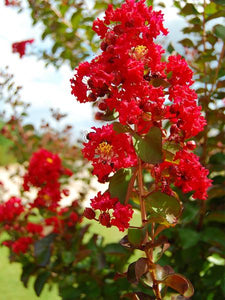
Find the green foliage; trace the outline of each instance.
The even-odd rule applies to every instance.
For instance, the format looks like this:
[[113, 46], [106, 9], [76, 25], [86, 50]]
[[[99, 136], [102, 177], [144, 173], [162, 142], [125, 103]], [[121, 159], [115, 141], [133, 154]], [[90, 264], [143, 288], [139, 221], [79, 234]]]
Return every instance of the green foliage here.
[[127, 192], [128, 187], [132, 174], [132, 169], [120, 169], [110, 178], [109, 187], [109, 191], [111, 196], [114, 197], [118, 197], [121, 203], [124, 203]]
[[179, 199], [175, 197], [171, 196], [170, 196], [159, 191], [157, 191], [152, 193], [145, 199], [147, 211], [149, 212], [149, 216], [148, 221], [150, 222], [154, 222], [167, 226], [171, 226], [175, 225], [178, 221], [178, 219], [181, 215], [182, 211], [182, 205]]
[[156, 164], [161, 162], [162, 160], [162, 134], [160, 128], [156, 127], [151, 127], [149, 131], [143, 138], [135, 133], [134, 138], [134, 146], [137, 153], [140, 158], [145, 162], [151, 163], [152, 164]]

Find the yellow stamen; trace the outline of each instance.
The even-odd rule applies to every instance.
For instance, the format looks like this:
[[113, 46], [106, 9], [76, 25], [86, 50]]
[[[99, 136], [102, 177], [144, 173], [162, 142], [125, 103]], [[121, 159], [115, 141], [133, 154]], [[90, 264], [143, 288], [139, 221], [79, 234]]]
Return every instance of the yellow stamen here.
[[99, 153], [107, 156], [108, 155], [111, 153], [113, 147], [111, 146], [113, 145], [111, 145], [106, 142], [103, 142], [99, 144], [97, 148], [97, 150]]
[[138, 60], [142, 59], [148, 52], [148, 50], [146, 46], [142, 45], [138, 45], [138, 46], [134, 48], [134, 52], [133, 53], [134, 57]]
[[47, 201], [51, 200], [51, 197], [47, 194], [46, 193], [43, 197], [44, 200]]
[[45, 160], [49, 163], [53, 163], [53, 159], [52, 158], [48, 158]]

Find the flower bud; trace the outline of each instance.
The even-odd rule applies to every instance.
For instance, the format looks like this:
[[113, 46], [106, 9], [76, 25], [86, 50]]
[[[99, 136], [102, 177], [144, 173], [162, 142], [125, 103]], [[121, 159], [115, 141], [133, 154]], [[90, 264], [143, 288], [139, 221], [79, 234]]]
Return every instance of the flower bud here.
[[187, 149], [190, 150], [194, 150], [196, 148], [196, 144], [194, 140], [190, 141], [189, 140], [186, 144]]
[[89, 208], [85, 208], [85, 210], [83, 214], [87, 219], [91, 220], [95, 218], [95, 213], [93, 209]]
[[111, 227], [110, 221], [110, 217], [109, 213], [104, 213], [106, 212], [102, 213], [101, 213], [99, 217], [99, 221], [102, 225], [107, 227]]

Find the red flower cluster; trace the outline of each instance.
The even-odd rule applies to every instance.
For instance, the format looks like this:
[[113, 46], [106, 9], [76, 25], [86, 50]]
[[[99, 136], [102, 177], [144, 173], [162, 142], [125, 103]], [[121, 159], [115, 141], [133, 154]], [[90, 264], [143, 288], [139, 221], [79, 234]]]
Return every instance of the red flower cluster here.
[[69, 176], [73, 175], [70, 170], [63, 167], [59, 156], [50, 152], [45, 149], [41, 149], [32, 155], [29, 165], [28, 170], [24, 177], [24, 182], [23, 186], [25, 191], [29, 190], [30, 186], [40, 188], [37, 197], [32, 205], [36, 207], [44, 206], [48, 206], [52, 208], [56, 207], [61, 198], [61, 187], [59, 181], [60, 177], [64, 175]]
[[186, 150], [179, 150], [176, 154], [172, 162], [166, 161], [154, 167], [152, 171], [152, 176], [155, 178], [158, 189], [159, 188], [164, 192], [168, 194], [172, 195], [172, 191], [169, 185], [172, 183], [176, 186], [182, 189], [183, 192], [186, 193], [194, 191], [193, 198], [196, 199], [207, 200], [207, 191], [210, 186], [212, 181], [207, 176], [209, 171], [200, 164], [199, 159], [195, 154], [191, 153]]
[[[24, 254], [30, 249], [30, 245], [33, 245], [36, 241], [45, 236], [44, 234], [46, 226], [48, 227], [47, 230], [48, 234], [51, 232], [60, 233], [66, 236], [65, 237], [73, 231], [76, 224], [81, 222], [82, 218], [77, 212], [78, 205], [76, 200], [69, 206], [71, 207], [61, 208], [55, 211], [53, 216], [53, 212], [49, 212], [50, 217], [44, 217], [39, 223], [35, 223], [29, 222], [29, 216], [34, 214], [32, 207], [26, 207], [21, 204], [21, 200], [17, 198], [12, 198], [0, 206], [0, 228], [2, 225], [5, 231], [6, 229], [8, 233], [12, 238], [3, 242], [2, 244], [9, 248], [16, 254]], [[18, 219], [16, 218], [24, 211], [24, 218]], [[46, 205], [46, 209], [44, 215], [48, 215], [48, 208]]]
[[[99, 109], [98, 116], [117, 116], [126, 133], [115, 133], [111, 124], [98, 129], [94, 128], [95, 132], [91, 132], [88, 136], [89, 141], [84, 144], [83, 154], [94, 165], [93, 174], [97, 175], [100, 182], [105, 182], [110, 180], [109, 174], [121, 168], [133, 167], [137, 166], [137, 158], [132, 141], [132, 137], [144, 138], [152, 127], [157, 127], [161, 129], [163, 145], [174, 143], [178, 153], [163, 149], [162, 163], [148, 166], [156, 183], [156, 188], [167, 194], [172, 194], [171, 184], [181, 188], [184, 193], [194, 191], [193, 198], [206, 199], [206, 192], [211, 183], [207, 177], [208, 171], [200, 165], [199, 161], [195, 155], [189, 152], [194, 149], [194, 145], [186, 140], [191, 138], [203, 130], [206, 122], [201, 113], [201, 108], [197, 103], [197, 95], [191, 87], [193, 83], [193, 73], [181, 55], [169, 56], [167, 61], [162, 59], [163, 49], [160, 45], [155, 44], [154, 39], [161, 33], [165, 35], [168, 33], [163, 24], [163, 16], [161, 12], [156, 12], [145, 5], [145, 1], [128, 0], [119, 8], [115, 9], [110, 5], [106, 11], [103, 20], [97, 19], [93, 25], [93, 30], [98, 34], [102, 41], [101, 46], [102, 53], [90, 62], [85, 62], [79, 65], [71, 82], [72, 93], [80, 103], [95, 102]], [[99, 218], [100, 223], [106, 226], [115, 225], [119, 227], [120, 214], [125, 220], [130, 218], [129, 208], [122, 209], [121, 204], [107, 194], [99, 195], [91, 203], [92, 208], [101, 210]], [[95, 218], [95, 212], [87, 208], [84, 215], [90, 218]], [[163, 129], [164, 123], [170, 124], [169, 132]], [[114, 208], [113, 220], [107, 210]], [[166, 159], [169, 152], [171, 159]], [[138, 154], [138, 143], [135, 148]], [[128, 226], [121, 226], [122, 230]]]
[[12, 251], [17, 254], [23, 253], [23, 254], [27, 252], [29, 248], [30, 245], [34, 243], [33, 242], [32, 238], [28, 237], [22, 237], [20, 238], [14, 242], [13, 243], [11, 246], [12, 247]]
[[0, 222], [9, 223], [13, 221], [24, 211], [24, 207], [22, 203], [21, 199], [20, 199], [16, 197], [11, 197], [8, 201], [1, 204], [0, 205]]
[[135, 165], [137, 162], [137, 157], [133, 146], [131, 137], [129, 135], [122, 133], [116, 133], [113, 129], [113, 125], [108, 125], [101, 128], [97, 128], [93, 127], [96, 132], [90, 132], [87, 137], [89, 141], [84, 144], [83, 154], [88, 160], [92, 162], [94, 168], [92, 173], [98, 176], [99, 182], [104, 182], [108, 180], [108, 176], [111, 172], [115, 172], [121, 168], [126, 168]]
[[[34, 201], [34, 203], [29, 203], [29, 205], [24, 205], [21, 199], [12, 196], [7, 202], [0, 204], [0, 232], [2, 226], [8, 233], [11, 239], [4, 241], [3, 244], [11, 249], [12, 252], [19, 255], [23, 254], [32, 249], [29, 245], [33, 245], [38, 240], [42, 238], [47, 234], [52, 232], [61, 234], [62, 239], [69, 239], [76, 225], [81, 222], [82, 218], [78, 213], [79, 206], [77, 201], [73, 201], [69, 207], [60, 208], [58, 203], [61, 198], [61, 193], [65, 196], [69, 196], [69, 190], [61, 188], [60, 177], [63, 175], [69, 176], [72, 174], [70, 170], [64, 168], [58, 155], [56, 155], [44, 149], [42, 149], [32, 154], [27, 172], [24, 179], [24, 188], [27, 192], [31, 186], [37, 188], [37, 196]], [[37, 210], [32, 208], [39, 208], [39, 217], [43, 216], [39, 223], [30, 222], [30, 216], [35, 216]]]
[[[129, 223], [132, 217], [133, 213], [133, 211], [130, 205], [124, 205], [119, 202], [118, 198], [111, 198], [111, 197], [108, 191], [103, 194], [102, 195], [100, 191], [96, 197], [91, 200], [91, 207], [95, 210], [100, 210], [99, 221], [102, 225], [107, 227], [116, 226], [121, 231], [123, 231], [129, 227]], [[94, 211], [87, 207], [84, 213], [85, 216], [90, 219], [94, 219], [95, 215]], [[110, 215], [111, 210], [112, 211], [112, 215]]]
[[191, 191], [195, 191], [193, 195], [193, 199], [198, 199], [207, 200], [207, 191], [211, 184], [212, 180], [207, 178], [209, 171], [200, 165], [199, 159], [196, 155], [185, 150], [183, 150], [176, 153], [174, 160], [178, 160], [179, 162], [176, 170], [175, 166], [175, 186], [180, 187], [185, 194]]
[[[66, 207], [67, 208], [61, 208], [59, 211], [55, 212], [55, 215], [45, 219], [45, 225], [53, 227], [52, 228], [52, 232], [57, 233], [61, 233], [65, 231], [67, 231], [67, 227], [71, 228], [75, 226], [77, 223], [82, 221], [82, 219], [78, 214], [76, 211], [68, 211], [70, 210]], [[72, 206], [73, 208], [73, 203]]]
[[27, 43], [28, 44], [32, 44], [34, 41], [34, 39], [29, 39], [31, 40], [20, 41], [22, 42], [16, 42], [12, 44], [12, 52], [15, 53], [19, 53], [21, 59], [25, 54], [26, 50]]

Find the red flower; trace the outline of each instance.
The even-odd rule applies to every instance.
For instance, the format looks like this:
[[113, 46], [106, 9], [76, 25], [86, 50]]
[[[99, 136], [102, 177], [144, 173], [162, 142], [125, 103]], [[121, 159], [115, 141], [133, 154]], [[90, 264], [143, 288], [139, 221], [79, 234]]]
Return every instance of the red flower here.
[[133, 147], [131, 138], [129, 135], [122, 133], [116, 133], [113, 129], [113, 125], [106, 125], [101, 128], [97, 128], [93, 127], [95, 131], [88, 134], [89, 141], [84, 144], [83, 154], [88, 160], [92, 161], [93, 167], [94, 167], [93, 172], [98, 178], [100, 182], [104, 182], [108, 179], [108, 175], [112, 172], [116, 172], [119, 168], [126, 168], [134, 165], [137, 163], [137, 159], [135, 151]]
[[53, 226], [53, 230], [51, 230], [55, 233], [59, 233], [61, 228], [63, 228], [63, 221], [58, 218], [57, 216], [52, 216], [54, 217], [50, 217], [46, 219], [45, 220], [45, 224], [49, 226]]
[[27, 222], [26, 228], [29, 233], [41, 235], [43, 230], [43, 226], [42, 225], [29, 222], [28, 224]]
[[91, 200], [91, 207], [96, 210], [98, 209], [104, 212], [105, 212], [113, 208], [118, 201], [118, 199], [116, 198], [111, 198], [111, 197], [108, 191], [103, 194], [100, 193], [102, 192], [98, 192], [97, 196]]
[[26, 253], [28, 251], [30, 244], [34, 243], [33, 242], [32, 238], [28, 237], [20, 237], [19, 239], [15, 241], [12, 245], [12, 251], [17, 254]]
[[132, 207], [129, 205], [123, 205], [119, 202], [118, 201], [114, 208], [113, 217], [114, 217], [111, 221], [111, 225], [117, 226], [120, 231], [124, 231], [125, 229], [129, 227], [129, 222], [132, 217], [133, 213]]
[[95, 213], [93, 209], [89, 208], [85, 208], [84, 213], [83, 214], [85, 218], [86, 216], [86, 218], [91, 220], [95, 218]]
[[57, 206], [58, 208], [59, 202], [61, 199], [60, 185], [57, 181], [55, 184], [47, 185], [38, 191], [38, 193], [37, 197], [34, 201], [34, 202], [30, 204], [32, 208], [33, 207], [45, 207], [50, 209], [54, 211], [54, 210]]
[[21, 59], [25, 54], [26, 50], [27, 43], [28, 44], [32, 44], [34, 41], [34, 39], [29, 39], [31, 40], [20, 41], [22, 42], [16, 42], [12, 44], [12, 49], [13, 53], [19, 53]]
[[210, 186], [212, 181], [207, 176], [209, 171], [200, 164], [199, 159], [194, 153], [191, 153], [186, 150], [182, 150], [178, 152], [173, 160], [179, 160], [178, 167], [177, 165], [175, 184], [176, 186], [181, 188], [184, 193], [187, 193], [194, 190], [193, 198], [198, 199], [207, 200], [207, 191]]
[[70, 176], [67, 169], [64, 169], [62, 165], [60, 157], [56, 154], [51, 153], [51, 152], [44, 149], [40, 149], [40, 150], [34, 153], [33, 154], [30, 160], [30, 161], [27, 174], [24, 177], [24, 188], [26, 191], [29, 190], [29, 185], [32, 185], [38, 187], [42, 187], [46, 185], [53, 185], [58, 183], [58, 181], [59, 177], [65, 174]]
[[0, 222], [10, 222], [14, 221], [16, 217], [17, 217], [24, 211], [24, 207], [21, 199], [15, 197], [11, 197], [8, 201], [1, 204], [0, 205]]
[[[133, 211], [130, 205], [124, 205], [119, 202], [118, 198], [111, 198], [111, 197], [108, 191], [102, 194], [99, 192], [96, 197], [91, 200], [91, 207], [95, 210], [100, 210], [99, 221], [101, 224], [107, 227], [111, 227], [113, 225], [117, 227], [121, 231], [123, 231], [129, 227], [129, 222], [132, 217], [133, 213]], [[87, 213], [87, 215], [90, 220], [88, 212], [89, 213], [91, 209], [89, 208], [87, 212], [85, 213], [85, 217]], [[94, 211], [91, 211], [91, 217], [95, 215]], [[112, 216], [111, 218], [110, 212], [112, 212]]]
[[71, 212], [70, 216], [69, 217], [68, 223], [67, 223], [69, 227], [72, 227], [73, 226], [78, 222], [79, 218], [78, 214], [75, 212]]
[[183, 132], [183, 139], [187, 139], [196, 135], [203, 129], [206, 124], [206, 120], [201, 114], [201, 106], [198, 106], [196, 101], [197, 99], [197, 95], [194, 90], [191, 89], [187, 86], [175, 85], [169, 89], [169, 99], [174, 102], [169, 108], [169, 113], [167, 117], [169, 118], [171, 122], [177, 125], [177, 129], [179, 133]]

